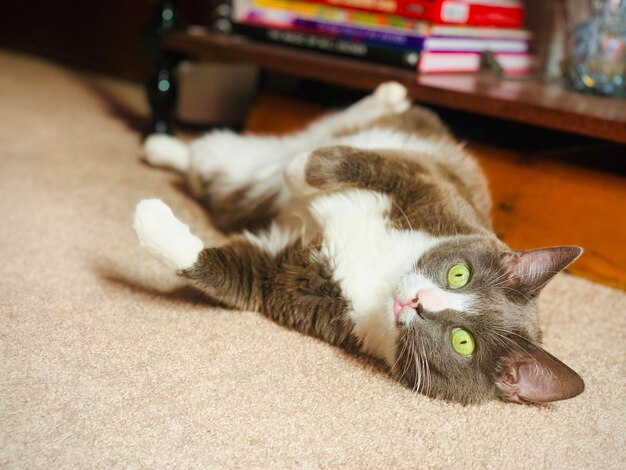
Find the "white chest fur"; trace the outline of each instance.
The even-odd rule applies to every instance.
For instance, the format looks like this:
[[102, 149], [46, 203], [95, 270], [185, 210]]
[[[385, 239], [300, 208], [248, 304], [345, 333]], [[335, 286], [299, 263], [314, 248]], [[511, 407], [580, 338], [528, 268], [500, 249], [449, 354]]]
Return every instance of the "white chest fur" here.
[[340, 193], [321, 196], [312, 201], [310, 211], [323, 229], [324, 237], [322, 252], [332, 264], [335, 279], [340, 285], [343, 293], [353, 306], [350, 316], [355, 325], [353, 332], [362, 342], [363, 352], [385, 360], [389, 365], [393, 364], [396, 338], [398, 334], [393, 313], [393, 295], [403, 274], [409, 271], [422, 254], [442, 240], [419, 231], [402, 231], [390, 228], [386, 216], [392, 207], [392, 201], [388, 196], [375, 192], [355, 189]]

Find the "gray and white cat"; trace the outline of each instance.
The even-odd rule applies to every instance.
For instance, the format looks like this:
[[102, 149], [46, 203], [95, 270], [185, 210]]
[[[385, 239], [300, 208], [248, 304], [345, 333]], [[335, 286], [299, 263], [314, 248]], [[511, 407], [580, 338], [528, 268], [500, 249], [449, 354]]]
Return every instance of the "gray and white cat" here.
[[551, 278], [581, 255], [581, 248], [565, 246], [526, 251], [512, 251], [497, 238], [490, 227], [490, 198], [485, 179], [474, 159], [456, 142], [437, 116], [423, 108], [410, 106], [405, 88], [396, 83], [384, 83], [372, 94], [343, 111], [323, 118], [301, 132], [283, 137], [241, 136], [228, 131], [215, 131], [188, 145], [169, 136], [150, 136], [145, 143], [146, 160], [151, 164], [169, 167], [186, 174], [192, 191], [207, 205], [217, 226], [232, 235], [224, 245], [207, 247], [159, 200], [144, 200], [137, 206], [134, 225], [142, 245], [180, 275], [216, 299], [235, 308], [258, 311], [281, 324], [330, 343], [382, 359], [401, 383], [429, 396], [472, 404], [496, 397], [517, 403], [542, 403], [574, 397], [582, 392], [585, 384], [578, 374], [540, 347], [541, 334], [537, 318], [537, 296]]

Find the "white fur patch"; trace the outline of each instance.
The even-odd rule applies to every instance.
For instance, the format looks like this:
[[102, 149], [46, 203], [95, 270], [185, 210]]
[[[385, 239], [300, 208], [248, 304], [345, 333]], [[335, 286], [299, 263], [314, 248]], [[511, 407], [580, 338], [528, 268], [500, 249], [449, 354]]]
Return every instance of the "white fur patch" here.
[[352, 305], [351, 319], [355, 322], [354, 333], [363, 343], [362, 351], [385, 360], [391, 366], [395, 359], [395, 343], [398, 334], [393, 311], [393, 297], [403, 274], [409, 272], [421, 255], [442, 240], [419, 231], [402, 231], [389, 228], [385, 214], [391, 210], [392, 202], [388, 196], [370, 191], [355, 189], [343, 192], [320, 196], [311, 203], [311, 212], [323, 229], [324, 239], [321, 252], [331, 262], [335, 280], [340, 284], [343, 293]]
[[171, 136], [162, 134], [154, 134], [147, 137], [144, 143], [144, 153], [146, 161], [152, 165], [160, 167], [171, 168], [180, 172], [184, 173], [188, 171], [190, 163], [190, 157], [189, 146], [180, 140]]
[[427, 312], [437, 312], [449, 309], [464, 312], [470, 310], [474, 302], [474, 298], [471, 294], [449, 291], [441, 288], [426, 277], [419, 273], [415, 272], [410, 272], [403, 276], [395, 294], [395, 299], [404, 303], [417, 296], [419, 297], [419, 302]]
[[179, 221], [174, 215], [169, 207], [160, 200], [156, 199], [142, 200], [136, 208], [133, 226], [139, 238], [141, 245], [169, 268], [178, 270], [191, 267], [195, 262], [204, 246], [201, 240], [190, 233], [188, 226]]
[[292, 192], [300, 196], [308, 196], [320, 191], [310, 186], [306, 182], [306, 169], [311, 153], [307, 151], [299, 154], [288, 163], [284, 171], [284, 178], [286, 183]]
[[358, 133], [349, 135], [335, 140], [331, 143], [338, 145], [346, 145], [364, 149], [387, 149], [410, 150], [422, 153], [434, 155], [442, 151], [444, 146], [451, 147], [451, 144], [442, 142], [441, 139], [430, 139], [406, 133], [389, 128], [372, 128]]
[[257, 233], [252, 233], [248, 231], [243, 231], [243, 236], [251, 243], [271, 255], [276, 255], [287, 247], [295, 242], [300, 237], [300, 233], [294, 230], [289, 230], [288, 228], [284, 228], [274, 222], [268, 230]]

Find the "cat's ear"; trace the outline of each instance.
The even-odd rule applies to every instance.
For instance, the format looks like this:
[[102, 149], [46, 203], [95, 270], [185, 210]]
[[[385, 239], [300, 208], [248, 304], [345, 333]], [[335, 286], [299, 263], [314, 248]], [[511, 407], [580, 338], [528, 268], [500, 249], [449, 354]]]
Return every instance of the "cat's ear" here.
[[532, 295], [537, 293], [559, 272], [575, 261], [583, 252], [582, 248], [575, 246], [559, 246], [532, 250], [519, 250], [507, 252], [502, 255], [501, 262], [507, 273], [510, 281], [519, 289], [523, 290]]
[[541, 348], [517, 337], [515, 340], [511, 340], [512, 347], [508, 353], [501, 359], [496, 373], [495, 384], [499, 391], [500, 396], [503, 400], [518, 403], [545, 403], [572, 398], [582, 393], [585, 387], [583, 379], [574, 371], [565, 364]]

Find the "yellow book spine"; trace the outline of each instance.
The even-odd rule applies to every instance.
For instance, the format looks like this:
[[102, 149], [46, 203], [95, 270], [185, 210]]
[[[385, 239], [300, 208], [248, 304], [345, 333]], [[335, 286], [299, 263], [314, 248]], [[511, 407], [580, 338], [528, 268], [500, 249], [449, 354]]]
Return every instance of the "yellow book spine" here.
[[269, 8], [289, 11], [301, 16], [309, 18], [314, 18], [325, 19], [338, 22], [342, 22], [365, 25], [373, 25], [388, 26], [410, 30], [417, 30], [421, 23], [400, 17], [400, 16], [340, 8], [320, 4], [289, 0], [252, 0], [252, 5], [261, 8]]

